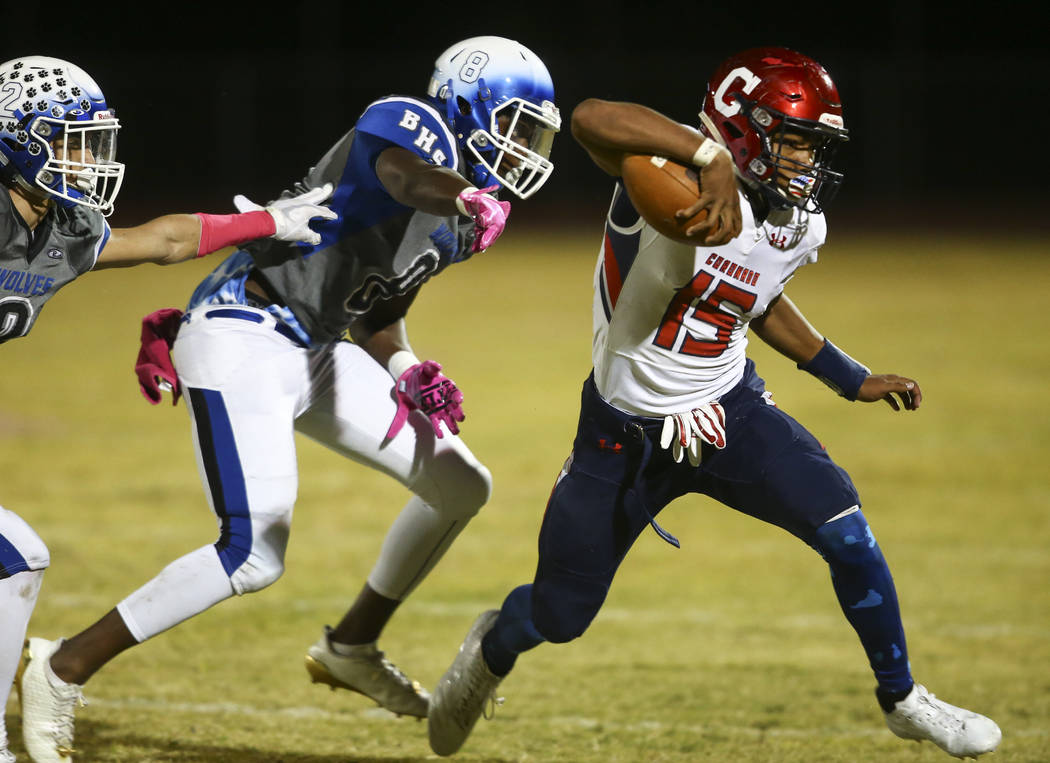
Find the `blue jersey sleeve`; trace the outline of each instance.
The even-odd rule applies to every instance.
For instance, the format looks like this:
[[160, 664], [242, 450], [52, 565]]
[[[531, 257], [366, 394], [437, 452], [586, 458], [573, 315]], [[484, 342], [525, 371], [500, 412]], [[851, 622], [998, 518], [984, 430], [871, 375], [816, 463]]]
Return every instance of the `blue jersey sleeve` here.
[[103, 229], [99, 237], [97, 246], [96, 247], [96, 260], [110, 240], [111, 232], [111, 228], [107, 221], [103, 219]]
[[[355, 123], [355, 133], [371, 135], [380, 140], [363, 141], [379, 150], [393, 144], [413, 152], [429, 162], [458, 171], [458, 153], [454, 137], [433, 107], [421, 101], [406, 97], [390, 97], [372, 103]], [[370, 163], [374, 165], [375, 155]]]

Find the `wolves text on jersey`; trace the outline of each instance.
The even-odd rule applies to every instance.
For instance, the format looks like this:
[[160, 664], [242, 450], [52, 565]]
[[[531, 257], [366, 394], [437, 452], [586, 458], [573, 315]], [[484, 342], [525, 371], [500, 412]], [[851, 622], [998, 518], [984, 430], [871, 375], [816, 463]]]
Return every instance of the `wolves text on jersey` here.
[[424, 126], [420, 124], [420, 115], [406, 108], [401, 119], [397, 126], [412, 132], [418, 131], [418, 135], [412, 144], [429, 155], [435, 163], [443, 165], [447, 157], [441, 149], [432, 149], [439, 136]]
[[0, 268], [0, 290], [31, 296], [38, 296], [47, 293], [52, 287], [54, 283], [54, 278], [19, 270]]

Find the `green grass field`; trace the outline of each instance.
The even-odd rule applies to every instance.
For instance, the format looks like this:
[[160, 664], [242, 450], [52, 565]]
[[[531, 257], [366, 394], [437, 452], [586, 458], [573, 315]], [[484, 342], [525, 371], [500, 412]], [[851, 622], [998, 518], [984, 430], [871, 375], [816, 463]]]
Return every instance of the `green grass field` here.
[[[854, 478], [898, 585], [915, 676], [941, 697], [993, 716], [1005, 732], [996, 762], [1050, 761], [1050, 400], [1050, 355], [1042, 312], [1050, 287], [1044, 240], [867, 239], [842, 233], [827, 245], [821, 263], [800, 272], [787, 291], [820, 331], [875, 370], [917, 377], [926, 399], [917, 414], [894, 414], [886, 405], [849, 404], [756, 342], [752, 354], [780, 406], [806, 423]], [[838, 610], [825, 567], [816, 554], [785, 533], [694, 495], [668, 507], [660, 522], [683, 541], [678, 552], [647, 532], [632, 551], [601, 614], [585, 637], [569, 645], [546, 645], [525, 656], [500, 688], [507, 701], [490, 722], [482, 721], [457, 759], [467, 761], [905, 761], [949, 760], [939, 749], [897, 740], [882, 724], [863, 650]], [[133, 375], [140, 316], [158, 307], [181, 305], [216, 259], [187, 265], [90, 274], [52, 300], [31, 337], [0, 349], [0, 501], [29, 520], [50, 546], [53, 558], [29, 633], [52, 638], [81, 630], [179, 554], [215, 539], [215, 524], [198, 482], [184, 406], [148, 406]], [[301, 657], [324, 623], [334, 623], [357, 592], [406, 493], [399, 485], [302, 439], [300, 493], [285, 577], [264, 592], [230, 601], [120, 657], [89, 682], [77, 725], [78, 761], [386, 762], [431, 759], [424, 723], [395, 718], [361, 697], [309, 684]], [[439, 359], [466, 394], [465, 439], [495, 475], [493, 500], [392, 622], [380, 644], [409, 675], [433, 687], [478, 611], [498, 605], [509, 588], [531, 579], [540, 514], [574, 434], [580, 384], [589, 371], [591, 278], [599, 225], [583, 236], [511, 230], [495, 249], [447, 272], [425, 288], [408, 322], [417, 355]], [[21, 755], [19, 710], [13, 697], [7, 709], [13, 751]]]

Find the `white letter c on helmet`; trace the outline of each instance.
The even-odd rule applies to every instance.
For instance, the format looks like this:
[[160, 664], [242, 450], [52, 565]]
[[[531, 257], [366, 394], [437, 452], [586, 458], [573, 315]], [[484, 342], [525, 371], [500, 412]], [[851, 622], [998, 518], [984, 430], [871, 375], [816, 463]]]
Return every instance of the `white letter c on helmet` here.
[[715, 108], [726, 117], [732, 117], [740, 111], [741, 106], [739, 102], [735, 100], [731, 103], [725, 102], [725, 95], [730, 85], [737, 80], [743, 80], [744, 84], [742, 91], [748, 95], [761, 82], [761, 78], [755, 75], [747, 67], [739, 67], [732, 70], [722, 82], [715, 92]]

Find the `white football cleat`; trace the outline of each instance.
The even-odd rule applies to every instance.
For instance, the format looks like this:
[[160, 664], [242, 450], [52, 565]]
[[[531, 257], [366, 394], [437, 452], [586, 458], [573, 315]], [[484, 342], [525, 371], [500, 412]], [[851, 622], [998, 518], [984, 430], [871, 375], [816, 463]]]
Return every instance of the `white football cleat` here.
[[[16, 759], [13, 754], [9, 751], [7, 741], [6, 731], [2, 724], [0, 724], [0, 763], [16, 763]], [[0, 711], [2, 711], [3, 707], [0, 707]]]
[[431, 701], [428, 723], [428, 732], [431, 749], [438, 755], [446, 756], [455, 753], [464, 743], [488, 703], [498, 704], [502, 701], [495, 697], [495, 691], [503, 677], [494, 675], [485, 662], [481, 648], [482, 639], [492, 628], [499, 614], [499, 610], [489, 610], [479, 616], [466, 636], [453, 662], [438, 683]]
[[897, 702], [893, 711], [885, 715], [887, 725], [892, 732], [901, 738], [919, 741], [929, 740], [949, 754], [958, 758], [973, 757], [996, 750], [1001, 738], [1001, 731], [995, 722], [984, 716], [949, 704], [937, 698], [922, 685], [914, 684], [912, 691], [902, 700]]
[[[8, 741], [4, 724], [0, 720], [0, 763], [16, 763], [16, 760], [13, 754], [8, 750]], [[0, 712], [3, 712], [4, 707], [0, 705]]]
[[375, 643], [347, 647], [349, 655], [339, 654], [332, 649], [329, 636], [331, 628], [326, 626], [319, 641], [310, 647], [305, 658], [306, 668], [314, 683], [325, 683], [334, 689], [343, 688], [361, 694], [375, 701], [382, 707], [398, 715], [406, 715], [422, 718], [427, 717], [430, 695], [417, 681], [411, 681], [377, 649]]
[[31, 638], [26, 641], [16, 681], [22, 713], [23, 738], [26, 751], [34, 763], [67, 763], [73, 754], [74, 712], [77, 705], [85, 705], [81, 685], [65, 683], [53, 673], [49, 659], [62, 643], [63, 639], [52, 641], [40, 638]]

